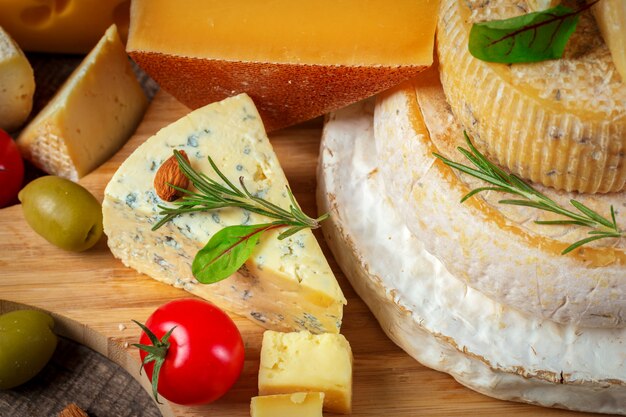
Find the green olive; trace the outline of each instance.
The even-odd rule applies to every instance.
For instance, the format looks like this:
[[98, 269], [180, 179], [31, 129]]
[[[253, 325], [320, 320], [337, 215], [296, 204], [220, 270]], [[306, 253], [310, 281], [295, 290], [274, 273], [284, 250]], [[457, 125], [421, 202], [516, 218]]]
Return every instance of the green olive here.
[[100, 239], [103, 230], [102, 221], [102, 212], [100, 204], [92, 194], [80, 185], [69, 180], [54, 176], [45, 176], [36, 179], [23, 188], [17, 196], [21, 202], [25, 218], [34, 231], [56, 246], [69, 251], [82, 251], [91, 247]]
[[57, 337], [52, 331], [54, 323], [53, 318], [44, 312], [33, 310], [16, 310], [0, 316], [0, 389], [9, 389], [25, 383], [42, 370], [52, 356], [57, 344]]

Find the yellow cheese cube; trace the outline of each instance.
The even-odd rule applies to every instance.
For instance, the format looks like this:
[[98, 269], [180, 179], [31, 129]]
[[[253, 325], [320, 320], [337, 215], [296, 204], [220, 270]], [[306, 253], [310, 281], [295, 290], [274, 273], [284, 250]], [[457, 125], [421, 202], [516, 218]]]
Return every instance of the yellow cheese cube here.
[[33, 71], [26, 57], [19, 47], [4, 30], [0, 26], [0, 128], [9, 131], [16, 129], [25, 121], [31, 111], [35, 86]]
[[296, 393], [253, 397], [251, 401], [250, 411], [252, 417], [322, 417], [324, 393], [318, 392], [300, 392]]
[[0, 0], [0, 25], [13, 37], [23, 50], [29, 51], [75, 53], [86, 53], [94, 47], [104, 32], [114, 22], [125, 40], [128, 28], [130, 0]]
[[84, 176], [112, 156], [126, 141], [135, 130], [147, 106], [147, 99], [135, 76], [117, 32], [116, 25], [111, 25], [95, 48], [91, 51], [48, 104], [28, 125], [21, 133], [17, 142], [23, 155], [37, 166], [48, 173], [75, 180]]
[[352, 352], [349, 344], [343, 335], [326, 333], [315, 335], [305, 331], [301, 332], [284, 333], [272, 331], [266, 331], [263, 337], [258, 384], [260, 395], [281, 394], [304, 391], [325, 393], [324, 410], [332, 412], [349, 414], [351, 410], [352, 384]]

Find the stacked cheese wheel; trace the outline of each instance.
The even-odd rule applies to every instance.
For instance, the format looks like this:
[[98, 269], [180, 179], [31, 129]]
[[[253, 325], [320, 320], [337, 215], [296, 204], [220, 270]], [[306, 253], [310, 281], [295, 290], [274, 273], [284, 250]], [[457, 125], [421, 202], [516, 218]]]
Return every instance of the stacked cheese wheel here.
[[[535, 188], [564, 207], [572, 198], [608, 217], [612, 205], [618, 222], [623, 228], [626, 198], [615, 169], [589, 168], [589, 161], [566, 167], [567, 176], [533, 177], [532, 171], [559, 170], [558, 161], [573, 158], [568, 141], [581, 142], [564, 135], [558, 145], [539, 137], [539, 129], [551, 129], [548, 119], [571, 126], [576, 115], [582, 130], [599, 133], [599, 137], [587, 137], [600, 157], [592, 159], [610, 164], [611, 150], [624, 149], [623, 121], [626, 84], [614, 79], [594, 92], [581, 89], [574, 93], [591, 110], [585, 113], [572, 97], [559, 97], [570, 104], [552, 103], [547, 95], [538, 101], [538, 91], [512, 83], [511, 73], [531, 73], [544, 64], [503, 66], [478, 62], [454, 42], [465, 42], [471, 21], [484, 17], [483, 2], [443, 0], [438, 32], [440, 68], [433, 68], [413, 81], [379, 96], [375, 102], [363, 102], [332, 114], [326, 123], [320, 157], [318, 201], [321, 210], [331, 211], [332, 220], [324, 229], [329, 246], [359, 295], [365, 300], [390, 338], [425, 365], [446, 372], [474, 390], [499, 398], [585, 411], [626, 414], [626, 362], [624, 358], [626, 290], [626, 243], [624, 239], [600, 239], [562, 256], [563, 249], [586, 236], [589, 229], [570, 225], [540, 225], [534, 220], [553, 220], [558, 217], [533, 208], [498, 204], [506, 195], [493, 191], [477, 194], [461, 204], [461, 197], [486, 183], [452, 169], [432, 154], [436, 152], [460, 163], [469, 164], [455, 148], [467, 147], [462, 132], [467, 129], [490, 158], [533, 183]], [[507, 158], [499, 159], [497, 139], [504, 139], [480, 127], [492, 123], [518, 132], [517, 141], [506, 143]], [[497, 119], [491, 119], [487, 107], [476, 110], [472, 100], [490, 103], [491, 110], [511, 101], [516, 110], [497, 113]], [[614, 102], [600, 110], [588, 104], [607, 87]], [[586, 68], [586, 58], [566, 58], [572, 80]], [[500, 0], [490, 14], [493, 19], [510, 12], [516, 1]], [[606, 192], [614, 186], [612, 193], [596, 194], [571, 191], [578, 188]], [[618, 131], [592, 127], [606, 122], [607, 117]], [[473, 75], [483, 71], [489, 72], [479, 83]], [[600, 43], [595, 46], [599, 57], [607, 47]], [[530, 136], [521, 121], [535, 128]], [[468, 61], [459, 71], [459, 59]], [[593, 145], [596, 139], [605, 145]]]

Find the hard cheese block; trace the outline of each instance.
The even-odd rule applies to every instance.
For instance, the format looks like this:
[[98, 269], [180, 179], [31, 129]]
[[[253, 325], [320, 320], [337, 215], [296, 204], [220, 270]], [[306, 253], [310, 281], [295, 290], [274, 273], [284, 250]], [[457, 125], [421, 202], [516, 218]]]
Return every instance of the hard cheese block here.
[[[385, 180], [389, 197], [393, 198], [408, 227], [443, 264], [459, 279], [503, 304], [515, 307], [537, 317], [589, 327], [626, 327], [623, 312], [626, 306], [626, 240], [605, 239], [593, 242], [565, 255], [560, 253], [574, 242], [588, 237], [589, 229], [572, 225], [537, 225], [534, 220], [557, 220], [563, 217], [533, 208], [499, 204], [507, 196], [498, 192], [481, 193], [461, 203], [461, 198], [472, 190], [485, 186], [485, 181], [460, 174], [434, 157], [433, 151], [466, 165], [471, 164], [456, 148], [467, 148], [462, 129], [456, 122], [445, 99], [436, 69], [432, 68], [408, 84], [396, 87], [379, 96], [374, 116], [375, 142], [380, 158], [381, 175]], [[611, 204], [615, 209], [619, 226], [626, 220], [623, 213], [626, 192], [599, 195], [561, 192], [537, 185], [537, 189], [562, 206], [572, 208], [570, 200], [575, 199], [610, 219]]]
[[84, 176], [112, 156], [125, 142], [135, 130], [147, 106], [147, 100], [133, 72], [115, 25], [109, 28], [93, 50], [85, 58], [49, 103], [28, 125], [21, 133], [17, 142], [23, 156], [48, 173], [75, 180]]
[[360, 103], [331, 114], [325, 128], [321, 146], [318, 181], [318, 208], [331, 213], [330, 221], [321, 226], [336, 259], [357, 293], [366, 302], [388, 336], [408, 353], [426, 366], [451, 374], [456, 380], [484, 394], [498, 398], [556, 407], [597, 412], [626, 414], [626, 362], [624, 358], [625, 329], [596, 329], [565, 325], [527, 315], [493, 300], [468, 286], [447, 270], [437, 257], [427, 251], [426, 240], [419, 240], [408, 229], [387, 189], [382, 173], [384, 157], [376, 151], [371, 107]]
[[250, 412], [251, 417], [322, 417], [324, 393], [318, 392], [299, 392], [297, 393], [262, 396], [252, 397], [251, 402]]
[[351, 413], [352, 395], [352, 365], [353, 359], [350, 345], [342, 334], [323, 334], [315, 335], [305, 331], [288, 333], [266, 331], [263, 336], [258, 383], [259, 395], [294, 393], [302, 391], [319, 392], [324, 392], [324, 409], [331, 412], [347, 414]]
[[175, 2], [167, 0], [139, 0], [132, 3], [130, 28], [127, 49], [134, 60], [152, 76], [161, 86], [189, 107], [195, 108], [240, 92], [246, 92], [253, 98], [268, 130], [272, 130], [314, 117], [376, 93], [413, 76], [432, 63], [435, 24], [439, 0], [397, 0], [391, 8], [385, 0], [351, 1], [324, 0], [313, 2], [285, 0], [262, 2], [251, 0], [222, 1], [214, 0], [190, 0]]
[[136, 150], [120, 167], [106, 187], [103, 205], [104, 228], [111, 251], [127, 265], [158, 280], [184, 289], [231, 311], [247, 317], [268, 328], [286, 330], [307, 329], [314, 333], [339, 331], [345, 298], [311, 230], [304, 230], [284, 240], [276, 239], [281, 229], [263, 234], [251, 257], [239, 271], [228, 279], [211, 285], [199, 284], [191, 274], [191, 264], [195, 255], [215, 233], [229, 225], [266, 223], [267, 218], [235, 208], [179, 216], [156, 231], [150, 229], [160, 218], [158, 205], [168, 204], [158, 199], [153, 188], [153, 178], [160, 165], [172, 155], [173, 149], [185, 151], [194, 169], [219, 180], [208, 163], [209, 155], [231, 182], [237, 183], [242, 175], [248, 189], [275, 204], [288, 209], [290, 202], [287, 192], [287, 181], [265, 133], [261, 120], [251, 99], [244, 94], [196, 110], [161, 130]]
[[130, 0], [19, 0], [0, 0], [0, 23], [13, 37], [24, 50], [29, 51], [71, 53], [86, 53], [94, 47], [106, 29], [112, 24], [116, 24], [125, 39], [128, 27]]
[[8, 34], [0, 26], [0, 129], [11, 131], [19, 127], [27, 118], [32, 108], [35, 85], [33, 70], [28, 60], [20, 48]]
[[437, 36], [437, 45], [443, 85], [448, 101], [460, 123], [476, 141], [478, 148], [495, 161], [523, 178], [562, 190], [586, 192], [614, 192], [626, 189], [626, 84], [617, 71], [610, 52], [603, 41], [590, 12], [583, 14], [576, 30], [568, 42], [563, 58], [536, 63], [511, 65], [483, 62], [472, 56], [467, 47], [472, 22], [512, 17], [525, 13], [518, 0], [507, 0], [488, 2], [481, 0], [442, 0]]

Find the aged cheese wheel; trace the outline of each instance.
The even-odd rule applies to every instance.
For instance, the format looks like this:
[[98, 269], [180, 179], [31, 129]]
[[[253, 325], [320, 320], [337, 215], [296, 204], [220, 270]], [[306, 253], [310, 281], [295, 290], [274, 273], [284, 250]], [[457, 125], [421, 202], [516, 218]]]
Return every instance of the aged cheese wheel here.
[[[541, 318], [593, 327], [622, 327], [626, 325], [626, 241], [613, 239], [598, 240], [566, 255], [560, 253], [569, 245], [587, 236], [588, 229], [576, 226], [537, 225], [534, 221], [561, 218], [533, 208], [503, 205], [497, 202], [512, 196], [495, 192], [478, 194], [461, 204], [460, 199], [471, 190], [486, 185], [483, 181], [459, 174], [435, 158], [432, 152], [439, 152], [465, 164], [470, 164], [455, 147], [460, 146], [467, 148], [462, 131], [449, 110], [435, 70], [429, 70], [426, 75], [415, 80], [413, 85], [401, 86], [380, 96], [375, 113], [376, 144], [380, 154], [382, 174], [387, 184], [390, 197], [394, 199], [410, 230], [423, 241], [429, 251], [439, 258], [456, 277], [496, 300]], [[610, 218], [610, 205], [614, 206], [618, 223], [624, 227], [626, 220], [626, 192], [600, 195], [559, 192], [546, 187], [536, 186], [539, 190], [566, 207], [572, 197]]]
[[483, 62], [471, 56], [468, 50], [468, 34], [473, 22], [517, 16], [526, 12], [525, 2], [518, 0], [485, 1], [481, 0], [442, 0], [437, 35], [443, 85], [449, 102], [457, 118], [476, 139], [478, 147], [499, 163], [524, 178], [563, 190], [587, 192], [615, 192], [626, 188], [626, 84], [616, 70], [610, 53], [603, 41], [590, 12], [584, 13], [576, 30], [569, 42], [563, 58], [539, 63], [506, 65]]
[[366, 302], [389, 337], [422, 364], [450, 374], [461, 383], [484, 394], [499, 398], [577, 410], [626, 414], [626, 363], [623, 355], [626, 329], [586, 329], [531, 317], [492, 300], [451, 275], [437, 259], [426, 251], [425, 245], [411, 234], [388, 197], [381, 174], [384, 168], [377, 163], [382, 158], [375, 153], [371, 109], [358, 104], [333, 114], [325, 127], [318, 173], [318, 205], [321, 211], [330, 211], [331, 219], [323, 225], [324, 235], [335, 257], [356, 291]]
[[314, 2], [285, 0], [262, 2], [254, 0], [232, 0], [228, 2], [212, 0], [188, 0], [181, 2], [166, 0], [137, 0], [132, 3], [130, 28], [127, 49], [134, 60], [165, 89], [188, 107], [195, 108], [244, 92], [252, 97], [262, 117], [266, 130], [273, 130], [313, 118], [375, 94], [414, 76], [433, 63], [434, 36], [439, 0], [397, 0], [392, 8], [386, 0], [319, 0]]

